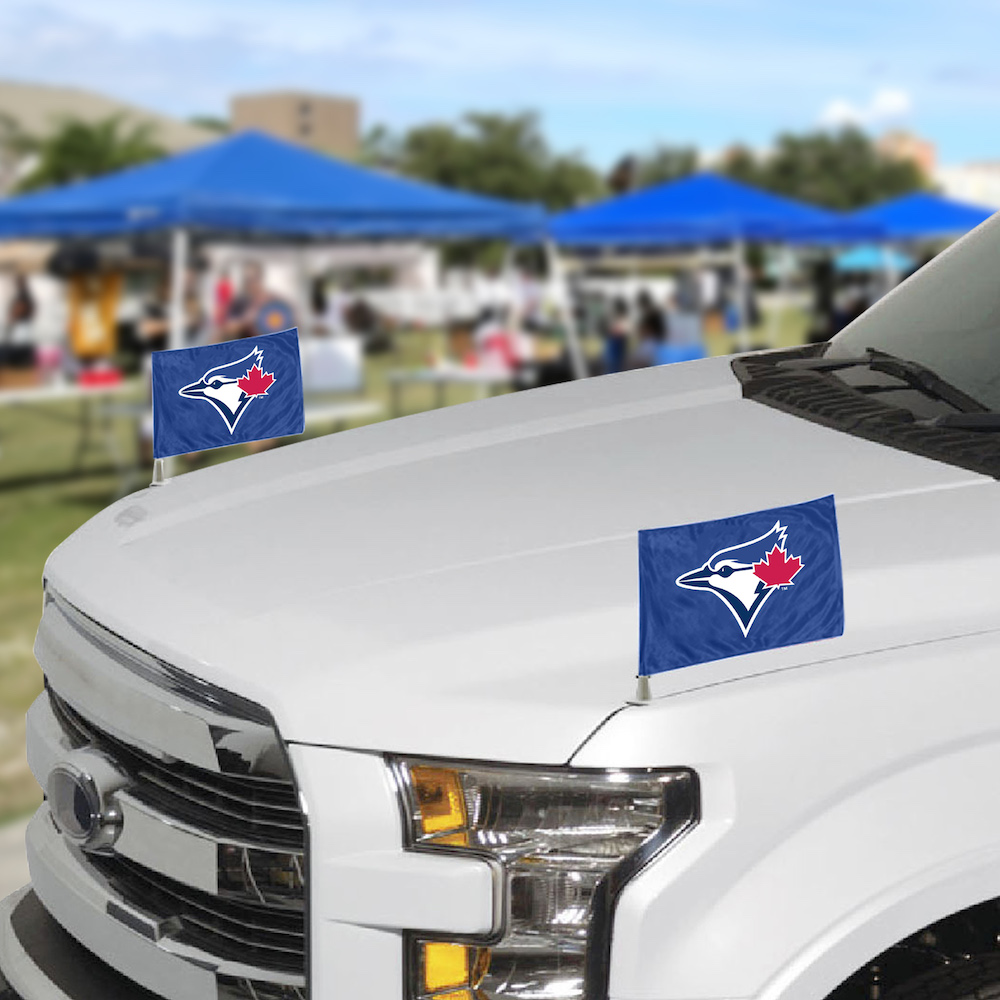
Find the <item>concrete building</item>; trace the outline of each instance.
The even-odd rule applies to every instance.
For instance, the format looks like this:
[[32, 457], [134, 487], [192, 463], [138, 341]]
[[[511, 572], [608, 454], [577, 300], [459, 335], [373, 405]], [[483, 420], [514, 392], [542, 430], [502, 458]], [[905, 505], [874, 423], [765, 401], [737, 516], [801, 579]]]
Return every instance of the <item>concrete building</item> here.
[[344, 159], [355, 159], [359, 150], [360, 110], [358, 102], [352, 99], [305, 92], [283, 91], [233, 96], [231, 102], [231, 123], [234, 130], [254, 128], [284, 139], [297, 142]]

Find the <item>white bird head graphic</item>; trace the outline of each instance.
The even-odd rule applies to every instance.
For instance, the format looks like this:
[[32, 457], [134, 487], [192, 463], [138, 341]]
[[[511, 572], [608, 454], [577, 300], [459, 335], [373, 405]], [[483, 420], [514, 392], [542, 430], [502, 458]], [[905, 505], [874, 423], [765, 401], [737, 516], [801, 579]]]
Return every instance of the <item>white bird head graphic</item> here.
[[178, 392], [185, 398], [202, 400], [212, 405], [226, 423], [231, 434], [235, 431], [237, 424], [251, 402], [260, 395], [265, 395], [269, 386], [275, 381], [272, 374], [263, 375], [266, 383], [255, 391], [251, 384], [251, 372], [256, 366], [263, 374], [263, 351], [255, 346], [250, 353], [236, 361], [211, 368], [198, 380], [182, 387]]
[[[792, 578], [801, 568], [801, 559], [785, 560], [786, 528], [777, 521], [768, 532], [753, 540], [716, 551], [701, 567], [681, 575], [675, 581], [677, 586], [687, 589], [708, 591], [723, 601], [733, 615], [746, 637], [763, 605], [779, 585], [790, 584]], [[757, 568], [768, 566], [770, 554], [776, 549], [781, 554], [781, 566], [786, 568], [787, 580], [779, 576], [780, 583], [768, 582], [771, 578], [767, 572]]]

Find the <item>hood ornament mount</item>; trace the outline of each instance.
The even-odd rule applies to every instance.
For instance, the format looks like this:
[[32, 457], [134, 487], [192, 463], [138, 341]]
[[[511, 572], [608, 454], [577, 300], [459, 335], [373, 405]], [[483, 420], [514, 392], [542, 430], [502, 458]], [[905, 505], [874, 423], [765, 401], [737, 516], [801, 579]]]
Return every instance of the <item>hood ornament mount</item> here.
[[651, 689], [649, 677], [644, 675], [637, 675], [637, 688], [635, 696], [629, 703], [635, 705], [644, 705], [649, 703], [652, 699]]
[[167, 465], [167, 460], [163, 458], [155, 458], [153, 464], [153, 471], [150, 486], [154, 487], [166, 485], [171, 479]]

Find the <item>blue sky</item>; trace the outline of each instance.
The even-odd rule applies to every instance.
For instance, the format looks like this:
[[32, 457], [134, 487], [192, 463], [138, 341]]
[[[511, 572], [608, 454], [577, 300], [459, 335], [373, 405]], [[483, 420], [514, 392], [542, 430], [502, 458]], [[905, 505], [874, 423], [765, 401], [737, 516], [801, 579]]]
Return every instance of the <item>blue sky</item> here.
[[538, 110], [554, 147], [580, 151], [603, 166], [623, 151], [690, 142], [712, 152], [738, 140], [763, 147], [776, 132], [854, 120], [877, 132], [888, 126], [909, 127], [937, 142], [943, 162], [1000, 157], [1000, 61], [996, 58], [1000, 3], [986, 0], [933, 3], [916, 0], [843, 0], [819, 4], [801, 0], [690, 0], [362, 0], [280, 0], [175, 0], [165, 5], [124, 0], [50, 0], [42, 5], [0, 0], [0, 77], [76, 85], [113, 94], [181, 117], [199, 112], [224, 113], [230, 93], [284, 87], [354, 94], [363, 101], [365, 122], [400, 127], [433, 119], [453, 119], [465, 110]]

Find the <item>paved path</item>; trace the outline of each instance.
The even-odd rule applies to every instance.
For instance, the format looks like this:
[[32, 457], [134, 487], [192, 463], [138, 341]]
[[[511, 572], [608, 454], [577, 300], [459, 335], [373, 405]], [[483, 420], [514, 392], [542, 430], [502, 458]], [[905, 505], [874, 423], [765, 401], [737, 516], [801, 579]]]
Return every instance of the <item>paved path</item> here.
[[0, 827], [0, 899], [29, 882], [28, 868], [25, 856], [24, 839], [28, 820], [24, 819]]

